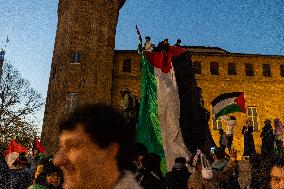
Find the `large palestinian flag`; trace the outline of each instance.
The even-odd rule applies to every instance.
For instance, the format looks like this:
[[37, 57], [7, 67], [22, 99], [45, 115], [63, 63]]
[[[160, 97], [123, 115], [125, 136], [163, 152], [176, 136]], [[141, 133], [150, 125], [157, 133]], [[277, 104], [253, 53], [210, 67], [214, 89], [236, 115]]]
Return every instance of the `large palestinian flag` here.
[[204, 144], [209, 144], [205, 151], [210, 149], [211, 145], [214, 143], [208, 127], [204, 109], [199, 104], [199, 98], [194, 99], [197, 89], [192, 67], [190, 55], [186, 49], [178, 47], [170, 47], [168, 52], [142, 52], [141, 67], [141, 86], [140, 109], [136, 136], [136, 140], [146, 145], [149, 151], [160, 155], [166, 163], [166, 167], [161, 167], [168, 170], [173, 167], [175, 158], [179, 156], [189, 158], [190, 154], [196, 151], [197, 148], [204, 150]]
[[226, 115], [230, 113], [237, 112], [245, 112], [245, 104], [244, 93], [242, 92], [233, 92], [229, 93], [226, 93], [222, 94], [217, 97], [211, 102], [213, 109], [213, 113], [215, 116], [215, 118], [217, 118], [221, 116]]

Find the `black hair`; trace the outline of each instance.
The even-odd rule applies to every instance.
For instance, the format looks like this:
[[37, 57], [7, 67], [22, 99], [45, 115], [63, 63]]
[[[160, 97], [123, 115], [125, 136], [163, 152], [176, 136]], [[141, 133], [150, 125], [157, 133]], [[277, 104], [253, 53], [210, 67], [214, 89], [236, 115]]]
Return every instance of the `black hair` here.
[[145, 39], [149, 39], [150, 40], [151, 39], [150, 36], [146, 36]]
[[186, 164], [186, 159], [183, 157], [178, 157], [176, 158], [175, 159], [175, 163], [177, 163]]
[[95, 104], [91, 104], [78, 106], [67, 118], [62, 121], [59, 127], [60, 132], [67, 130], [75, 130], [78, 125], [81, 125], [86, 133], [88, 134], [92, 142], [93, 142], [101, 148], [103, 149], [107, 148], [110, 144], [115, 143], [120, 146], [119, 151], [117, 157], [118, 166], [120, 170], [127, 169], [129, 168], [131, 160], [131, 156], [133, 148], [134, 132], [135, 128], [131, 127], [121, 114], [112, 107], [108, 105], [100, 103]]
[[224, 159], [225, 157], [225, 153], [223, 149], [219, 147], [217, 147], [214, 152], [215, 155], [218, 160], [220, 159]]
[[143, 156], [147, 154], [148, 152], [148, 150], [146, 146], [140, 142], [135, 142], [134, 145], [134, 154], [137, 156]]
[[230, 116], [231, 121], [232, 120], [236, 120], [236, 117], [234, 116]]
[[153, 153], [149, 153], [147, 154], [143, 157], [141, 161], [144, 168], [150, 171], [153, 171], [160, 172], [160, 164], [162, 159], [161, 158], [158, 154]]
[[284, 167], [284, 157], [280, 157], [282, 158], [277, 158], [274, 162], [274, 167]]

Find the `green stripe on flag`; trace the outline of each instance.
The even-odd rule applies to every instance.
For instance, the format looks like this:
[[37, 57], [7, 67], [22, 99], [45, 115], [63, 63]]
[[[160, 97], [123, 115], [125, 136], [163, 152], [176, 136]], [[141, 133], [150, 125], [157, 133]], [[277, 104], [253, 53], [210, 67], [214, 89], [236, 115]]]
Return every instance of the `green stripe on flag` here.
[[216, 114], [215, 115], [215, 119], [216, 119], [221, 116], [226, 115], [230, 113], [237, 112], [241, 112], [243, 111], [239, 105], [235, 104], [232, 104], [222, 109], [221, 111]]
[[160, 125], [158, 110], [157, 84], [154, 71], [154, 67], [150, 64], [148, 64], [147, 59], [143, 51], [142, 53], [141, 66], [141, 89], [140, 106], [138, 122], [138, 126], [136, 130], [136, 141], [143, 143], [147, 147], [149, 152], [156, 153], [162, 158], [161, 167], [164, 174], [166, 171], [166, 164], [164, 152], [163, 148], [161, 132]]

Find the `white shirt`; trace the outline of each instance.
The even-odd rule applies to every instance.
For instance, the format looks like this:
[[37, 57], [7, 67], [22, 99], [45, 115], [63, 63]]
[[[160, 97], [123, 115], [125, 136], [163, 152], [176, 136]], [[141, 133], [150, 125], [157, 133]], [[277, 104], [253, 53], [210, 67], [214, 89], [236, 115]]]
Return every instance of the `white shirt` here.
[[152, 46], [151, 48], [152, 43], [149, 41], [145, 43], [145, 48], [144, 46], [145, 51], [152, 51]]

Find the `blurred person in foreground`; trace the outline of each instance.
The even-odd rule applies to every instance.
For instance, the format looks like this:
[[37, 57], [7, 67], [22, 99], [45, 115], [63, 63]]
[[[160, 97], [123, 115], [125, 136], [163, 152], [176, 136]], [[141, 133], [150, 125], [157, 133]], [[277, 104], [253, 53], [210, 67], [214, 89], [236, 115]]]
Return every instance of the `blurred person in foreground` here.
[[281, 158], [277, 158], [274, 162], [272, 167], [270, 171], [270, 185], [271, 189], [284, 189], [284, 159], [283, 157]]
[[133, 147], [134, 131], [120, 113], [110, 106], [102, 104], [94, 104], [92, 105], [86, 105], [79, 107], [60, 124], [59, 149], [54, 158], [54, 164], [58, 166], [63, 170], [64, 178], [63, 188], [68, 189], [77, 189], [81, 188], [88, 189], [141, 189], [131, 172], [126, 170], [131, 164], [131, 151]]

